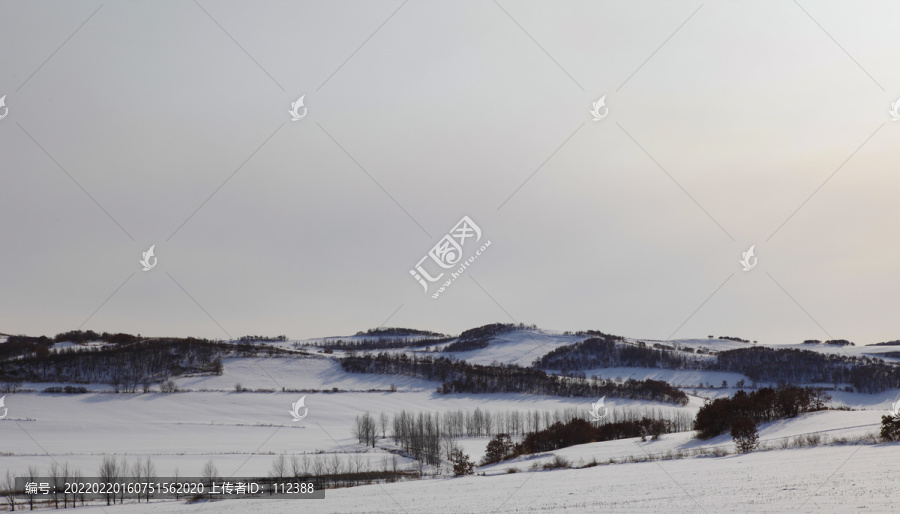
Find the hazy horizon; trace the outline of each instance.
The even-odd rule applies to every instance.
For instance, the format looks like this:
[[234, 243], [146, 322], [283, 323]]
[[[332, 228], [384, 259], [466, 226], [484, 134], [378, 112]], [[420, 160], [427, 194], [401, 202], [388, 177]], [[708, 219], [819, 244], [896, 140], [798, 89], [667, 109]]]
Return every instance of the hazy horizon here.
[[[900, 52], [892, 22], [900, 18], [900, 3], [870, 2], [867, 9], [839, 2], [666, 2], [653, 8], [629, 3], [453, 2], [235, 3], [198, 1], [140, 3], [8, 2], [0, 26], [0, 94], [9, 113], [0, 121], [3, 169], [0, 173], [0, 332], [46, 336], [74, 329], [213, 338], [284, 334], [294, 339], [347, 335], [380, 326], [417, 328], [451, 334], [489, 323], [525, 323], [552, 330], [589, 330], [658, 340], [726, 335], [772, 344], [795, 344], [807, 339], [849, 339], [858, 345], [900, 339], [894, 311], [900, 300], [895, 222], [900, 216], [897, 138], [900, 128], [889, 112], [900, 98]], [[436, 299], [409, 272], [466, 215], [492, 244]], [[738, 261], [752, 245], [758, 264], [747, 272]], [[596, 122], [588, 111], [604, 95], [607, 115]], [[306, 115], [295, 122], [288, 111], [302, 95]], [[157, 265], [145, 272], [139, 262], [152, 245]], [[428, 273], [456, 271], [426, 260]]]

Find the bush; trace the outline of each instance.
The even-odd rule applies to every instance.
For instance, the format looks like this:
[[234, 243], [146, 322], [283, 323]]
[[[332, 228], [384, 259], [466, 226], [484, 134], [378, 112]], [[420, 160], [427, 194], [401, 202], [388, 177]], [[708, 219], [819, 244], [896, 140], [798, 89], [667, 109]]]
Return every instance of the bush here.
[[896, 441], [900, 440], [900, 417], [898, 417], [883, 415], [881, 423], [881, 431], [880, 433], [883, 440], [888, 441]]
[[454, 476], [459, 476], [472, 475], [474, 472], [474, 463], [470, 460], [468, 455], [463, 453], [460, 449], [456, 449], [451, 452], [451, 461], [453, 465], [453, 470]]
[[549, 462], [543, 465], [543, 469], [552, 469], [569, 468], [570, 464], [568, 460], [561, 456], [555, 455], [553, 459]]
[[747, 453], [752, 451], [758, 447], [759, 441], [756, 423], [751, 419], [745, 416], [739, 416], [732, 422], [731, 429], [731, 435], [739, 453]]
[[160, 384], [160, 391], [163, 393], [173, 393], [177, 391], [177, 387], [175, 382], [170, 379]]
[[88, 393], [87, 387], [79, 386], [67, 386], [63, 387], [56, 386], [52, 387], [48, 387], [43, 390], [44, 393], [54, 393], [77, 394], [83, 394]]
[[486, 451], [481, 464], [482, 466], [499, 462], [515, 455], [515, 446], [508, 434], [499, 434], [487, 444]]

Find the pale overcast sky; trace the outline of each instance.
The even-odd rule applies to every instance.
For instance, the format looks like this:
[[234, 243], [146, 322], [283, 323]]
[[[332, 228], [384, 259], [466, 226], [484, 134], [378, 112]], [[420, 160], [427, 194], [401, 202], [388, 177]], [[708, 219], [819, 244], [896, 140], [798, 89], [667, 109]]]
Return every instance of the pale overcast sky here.
[[[807, 338], [846, 338], [862, 344], [900, 338], [898, 254], [900, 125], [888, 112], [900, 96], [900, 2], [797, 2], [397, 1], [235, 2], [177, 0], [148, 2], [4, 2], [0, 21], [0, 92], [9, 114], [0, 121], [0, 333], [50, 334], [73, 329], [219, 338], [268, 333], [300, 338], [350, 334], [383, 324], [453, 333], [488, 322], [522, 322], [560, 330], [596, 329], [627, 336], [658, 339], [731, 335], [766, 343], [795, 343]], [[469, 216], [492, 244], [435, 300], [409, 272], [465, 216]], [[287, 111], [302, 94], [307, 115], [295, 122]], [[604, 94], [608, 115], [597, 122], [588, 111]], [[753, 244], [758, 265], [744, 272], [739, 260]], [[138, 261], [153, 244], [158, 262], [147, 272]], [[440, 269], [429, 257], [422, 267], [433, 275]]]

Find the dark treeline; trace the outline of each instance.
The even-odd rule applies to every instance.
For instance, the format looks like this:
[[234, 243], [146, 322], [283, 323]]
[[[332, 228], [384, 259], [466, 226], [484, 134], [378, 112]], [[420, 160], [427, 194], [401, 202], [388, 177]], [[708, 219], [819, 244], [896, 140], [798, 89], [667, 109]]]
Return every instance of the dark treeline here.
[[381, 327], [370, 329], [364, 332], [360, 331], [355, 334], [357, 336], [395, 336], [414, 336], [437, 337], [444, 337], [444, 334], [425, 330], [395, 327]]
[[[900, 367], [894, 366], [877, 357], [840, 355], [790, 348], [779, 349], [764, 347], [753, 347], [724, 351], [705, 357], [691, 355], [690, 349], [676, 349], [656, 343], [652, 347], [640, 342], [631, 345], [609, 337], [593, 337], [583, 341], [558, 348], [534, 361], [533, 367], [546, 370], [558, 370], [564, 374], [571, 374], [575, 371], [609, 367], [635, 367], [721, 371], [740, 373], [756, 382], [797, 385], [807, 383], [850, 384], [860, 393], [877, 393], [893, 388], [900, 388]], [[840, 340], [832, 340], [828, 344], [846, 345]]]
[[57, 343], [68, 342], [79, 344], [90, 342], [102, 342], [113, 344], [132, 343], [140, 340], [140, 336], [121, 333], [112, 334], [107, 332], [99, 333], [89, 330], [85, 331], [75, 330], [58, 334], [54, 337], [40, 336], [13, 335], [8, 337], [6, 343], [0, 345], [0, 360], [27, 354], [48, 354], [50, 349]]
[[900, 388], [900, 368], [887, 364], [881, 359], [866, 356], [860, 357], [822, 353], [808, 350], [790, 349], [776, 349], [758, 347], [721, 352], [717, 356], [714, 369], [741, 373], [758, 382], [797, 384], [810, 383], [828, 383], [832, 384], [849, 383], [860, 393], [877, 393], [892, 388]]
[[582, 444], [636, 437], [658, 438], [662, 434], [675, 432], [673, 424], [666, 420], [645, 417], [643, 418], [596, 425], [578, 417], [565, 422], [557, 422], [547, 428], [528, 433], [520, 443], [516, 444], [508, 434], [500, 433], [488, 443], [481, 465], [486, 465], [522, 455], [553, 451], [559, 449]]
[[495, 337], [502, 334], [520, 330], [536, 330], [536, 325], [494, 323], [467, 330], [461, 333], [457, 340], [443, 349], [444, 352], [463, 352], [486, 348]]
[[673, 351], [668, 347], [658, 344], [651, 348], [642, 342], [632, 344], [624, 343], [613, 337], [593, 337], [580, 342], [557, 348], [534, 361], [533, 366], [540, 369], [554, 369], [566, 373], [576, 370], [610, 367], [641, 367], [675, 369], [709, 369], [710, 358], [696, 357], [683, 352]]
[[900, 340], [894, 340], [892, 341], [888, 341], [884, 342], [874, 343], [870, 346], [900, 346]]
[[518, 330], [536, 330], [536, 325], [527, 325], [522, 323], [516, 324], [493, 323], [463, 331], [459, 336], [460, 340], [487, 338], [492, 338], [498, 335]]
[[86, 383], [110, 383], [117, 391], [134, 392], [139, 384], [143, 386], [163, 381], [169, 377], [192, 373], [222, 373], [222, 357], [233, 355], [249, 356], [258, 353], [250, 344], [235, 345], [201, 339], [161, 339], [91, 348], [71, 347], [47, 354], [33, 352], [23, 354], [19, 357], [0, 361], [0, 379], [8, 382], [31, 381], [35, 382], [50, 381]]
[[[417, 348], [426, 347], [454, 340], [448, 337], [442, 338], [426, 338], [408, 339], [400, 337], [382, 337], [373, 339], [367, 338], [360, 340], [328, 340], [316, 343], [313, 346], [331, 350], [354, 351], [399, 349], [410, 348]], [[306, 346], [297, 342], [296, 347]]]
[[271, 336], [252, 335], [246, 335], [239, 338], [238, 341], [246, 343], [251, 342], [283, 342], [288, 340], [286, 335]]
[[686, 394], [662, 381], [648, 380], [641, 381], [631, 380], [620, 383], [609, 380], [582, 379], [550, 375], [541, 370], [509, 364], [485, 366], [444, 357], [414, 356], [403, 354], [393, 355], [382, 352], [377, 355], [351, 355], [341, 360], [342, 367], [346, 372], [383, 374], [412, 376], [442, 382], [436, 391], [441, 394], [458, 393], [491, 393], [514, 392], [570, 397], [599, 397], [607, 395], [633, 399], [641, 399], [674, 403], [684, 405], [689, 401]]
[[673, 431], [670, 423], [664, 420], [657, 420], [648, 418], [637, 420], [609, 423], [597, 426], [583, 419], [574, 419], [565, 424], [561, 423], [556, 423], [550, 427], [541, 431], [529, 433], [516, 447], [517, 454], [530, 454], [555, 450], [566, 447], [582, 444], [627, 438], [646, 436], [655, 437]]
[[830, 397], [820, 388], [785, 386], [777, 389], [763, 388], [750, 393], [740, 390], [731, 398], [721, 398], [705, 403], [698, 412], [692, 428], [697, 431], [697, 438], [708, 439], [726, 432], [735, 420], [742, 417], [757, 423], [794, 417], [801, 413], [822, 410]]

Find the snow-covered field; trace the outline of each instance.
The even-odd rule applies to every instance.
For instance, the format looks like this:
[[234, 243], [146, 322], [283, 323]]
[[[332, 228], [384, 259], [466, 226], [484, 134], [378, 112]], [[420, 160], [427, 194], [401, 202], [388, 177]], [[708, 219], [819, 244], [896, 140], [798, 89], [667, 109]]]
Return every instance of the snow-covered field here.
[[[878, 431], [880, 418], [897, 398], [897, 390], [871, 395], [831, 391], [834, 406], [848, 406], [857, 410], [817, 412], [759, 426], [763, 450], [746, 455], [670, 457], [718, 447], [734, 451], [730, 436], [724, 435], [705, 441], [694, 440], [692, 432], [668, 434], [655, 441], [627, 439], [576, 446], [475, 469], [486, 476], [447, 477], [328, 490], [323, 500], [232, 500], [189, 505], [172, 501], [104, 508], [106, 512], [273, 512], [464, 512], [680, 512], [889, 511], [900, 498], [893, 486], [900, 474], [899, 444], [831, 444], [813, 447], [781, 449], [781, 443], [806, 434], [822, 434], [828, 442], [840, 438], [859, 441]], [[267, 476], [276, 455], [314, 454], [359, 456], [377, 469], [394, 448], [390, 438], [380, 439], [377, 448], [362, 447], [350, 433], [356, 416], [362, 413], [435, 412], [482, 409], [486, 411], [588, 409], [591, 400], [518, 394], [436, 394], [437, 382], [398, 376], [345, 373], [335, 360], [319, 354], [314, 357], [226, 358], [222, 375], [187, 376], [176, 379], [179, 393], [113, 394], [103, 385], [88, 385], [88, 394], [6, 393], [7, 418], [0, 421], [0, 472], [23, 473], [30, 464], [45, 472], [53, 461], [68, 463], [88, 476], [95, 475], [104, 453], [130, 458], [152, 456], [158, 475], [199, 475], [203, 464], [212, 459], [222, 476]], [[694, 415], [706, 398], [732, 395], [733, 388], [693, 389], [700, 384], [733, 384], [744, 377], [733, 373], [619, 368], [586, 371], [607, 378], [653, 378], [685, 387], [692, 395], [687, 406], [608, 398], [605, 407], [615, 410], [651, 408]], [[551, 333], [523, 331], [500, 337], [487, 348], [455, 355], [475, 363], [514, 362], [526, 365], [546, 351], [584, 338]], [[488, 437], [459, 439], [459, 446], [477, 462], [483, 455]], [[584, 469], [533, 471], [559, 455], [576, 467], [596, 462], [600, 465]], [[310, 414], [301, 422], [292, 422], [289, 409], [303, 395]], [[626, 462], [648, 456], [664, 458], [653, 462]], [[413, 470], [414, 462], [401, 456], [400, 466]], [[53, 384], [25, 384], [26, 388], [40, 390]], [[236, 383], [256, 392], [235, 393]], [[286, 392], [285, 388], [320, 392]], [[746, 344], [724, 341], [723, 346]]]
[[[236, 500], [185, 505], [174, 501], [104, 508], [104, 512], [143, 513], [239, 513], [266, 512], [272, 514], [302, 512], [327, 513], [391, 513], [594, 512], [666, 513], [721, 512], [761, 513], [766, 512], [895, 512], [900, 495], [895, 485], [899, 477], [900, 444], [884, 445], [823, 447], [757, 452], [738, 456], [697, 458], [642, 463], [603, 465], [585, 469], [527, 472], [481, 477], [450, 478], [361, 486], [326, 491], [325, 500]], [[97, 507], [83, 512], [101, 512]]]

